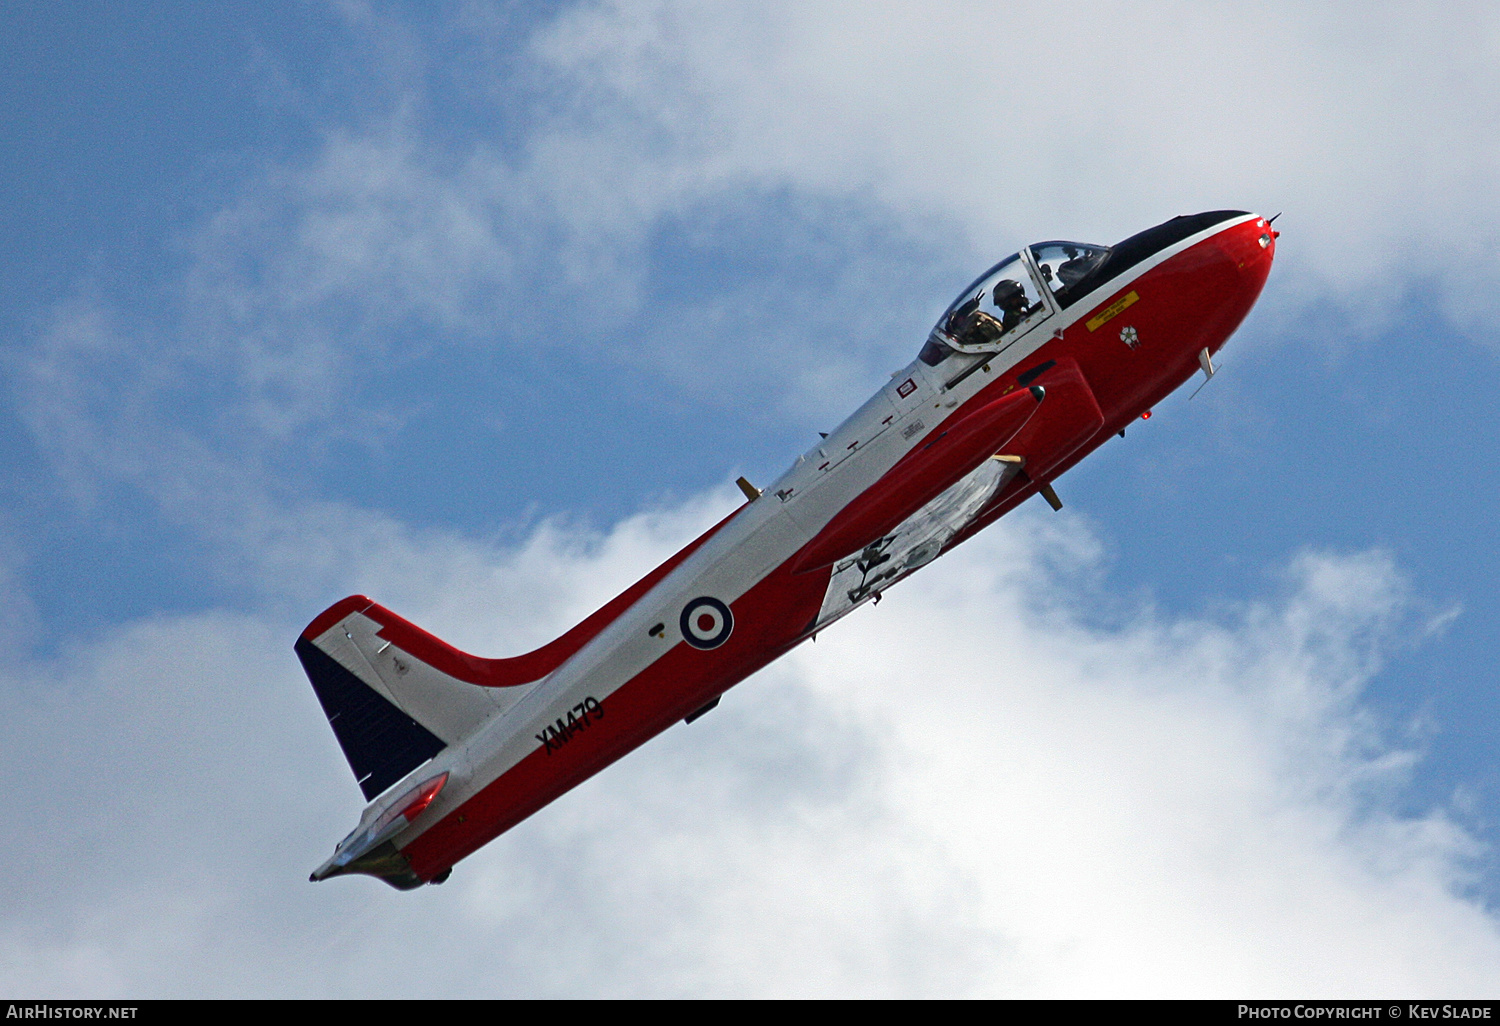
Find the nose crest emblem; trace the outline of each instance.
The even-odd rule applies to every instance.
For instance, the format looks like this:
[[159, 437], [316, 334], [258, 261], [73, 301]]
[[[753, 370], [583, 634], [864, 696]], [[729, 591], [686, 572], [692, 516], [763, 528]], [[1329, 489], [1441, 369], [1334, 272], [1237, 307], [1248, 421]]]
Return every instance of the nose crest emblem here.
[[1132, 326], [1126, 326], [1121, 329], [1119, 338], [1134, 351], [1139, 344], [1139, 338], [1137, 330]]

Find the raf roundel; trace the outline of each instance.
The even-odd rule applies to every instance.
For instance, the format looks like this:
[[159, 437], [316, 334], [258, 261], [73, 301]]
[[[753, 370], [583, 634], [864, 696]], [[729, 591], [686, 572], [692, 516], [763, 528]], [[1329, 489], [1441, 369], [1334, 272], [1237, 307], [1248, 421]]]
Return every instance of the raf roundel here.
[[733, 617], [729, 607], [718, 599], [705, 596], [694, 599], [686, 604], [680, 618], [680, 627], [684, 639], [695, 648], [706, 650], [717, 648], [729, 638], [733, 628]]

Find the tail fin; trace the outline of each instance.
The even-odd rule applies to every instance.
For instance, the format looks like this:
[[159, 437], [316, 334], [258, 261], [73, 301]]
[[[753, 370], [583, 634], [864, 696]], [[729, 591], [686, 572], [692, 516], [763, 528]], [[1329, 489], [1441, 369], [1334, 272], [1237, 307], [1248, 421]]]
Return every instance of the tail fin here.
[[367, 801], [448, 746], [469, 735], [490, 716], [515, 704], [527, 689], [515, 687], [546, 674], [541, 665], [514, 667], [522, 673], [499, 674], [486, 664], [511, 662], [504, 660], [482, 660], [454, 649], [364, 596], [351, 596], [332, 606], [310, 624], [294, 647]]
[[363, 596], [350, 596], [331, 606], [309, 624], [294, 647], [367, 800], [372, 799], [447, 746], [469, 736], [486, 719], [513, 706], [529, 690], [525, 686], [546, 677], [644, 595], [734, 516], [733, 512], [629, 588], [561, 636], [530, 653], [510, 658], [482, 658], [460, 651]]

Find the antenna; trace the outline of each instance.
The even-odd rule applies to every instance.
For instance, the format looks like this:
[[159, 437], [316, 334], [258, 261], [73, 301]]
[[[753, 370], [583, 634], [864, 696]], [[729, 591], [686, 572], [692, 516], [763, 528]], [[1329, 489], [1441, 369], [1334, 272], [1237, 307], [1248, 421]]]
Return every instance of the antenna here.
[[1199, 386], [1189, 397], [1189, 402], [1203, 389], [1220, 368], [1214, 366], [1209, 350], [1205, 347], [1199, 353], [1198, 362], [1205, 375], [1203, 382]]

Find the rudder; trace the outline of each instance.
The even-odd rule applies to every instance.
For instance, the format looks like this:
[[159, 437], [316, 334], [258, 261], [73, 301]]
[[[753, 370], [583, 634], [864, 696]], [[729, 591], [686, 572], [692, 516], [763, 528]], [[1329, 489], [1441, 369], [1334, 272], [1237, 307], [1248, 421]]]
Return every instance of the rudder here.
[[371, 800], [416, 767], [436, 755], [445, 743], [304, 636], [293, 646], [366, 799]]
[[514, 667], [521, 674], [501, 674], [486, 665], [505, 661], [479, 659], [455, 649], [364, 596], [351, 596], [332, 606], [312, 622], [293, 646], [366, 799], [372, 799], [446, 747], [472, 734], [487, 718], [513, 705], [527, 690], [519, 687], [529, 672], [538, 679], [551, 669], [541, 664]]

